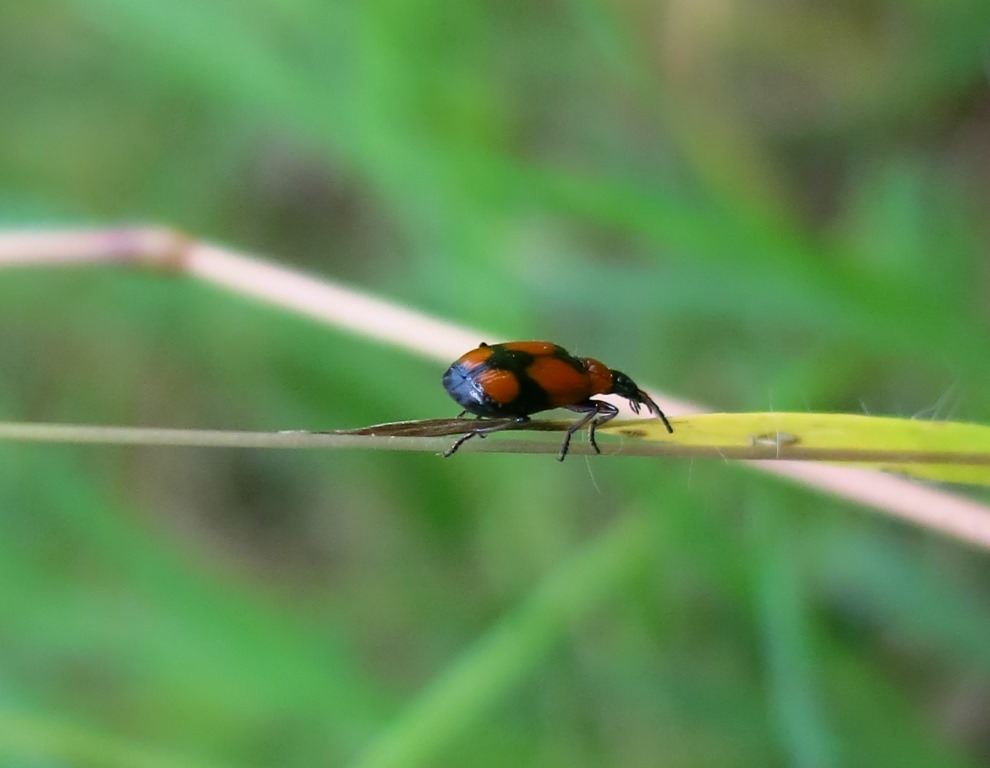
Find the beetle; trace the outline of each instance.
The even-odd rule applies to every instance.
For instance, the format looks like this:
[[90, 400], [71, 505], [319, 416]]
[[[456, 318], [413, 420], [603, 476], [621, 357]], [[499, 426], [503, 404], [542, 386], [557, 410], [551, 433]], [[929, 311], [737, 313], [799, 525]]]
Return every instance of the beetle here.
[[542, 341], [517, 341], [493, 344], [482, 343], [456, 360], [443, 375], [443, 387], [463, 409], [458, 418], [469, 412], [481, 418], [511, 417], [513, 421], [492, 426], [478, 426], [457, 440], [443, 455], [449, 458], [467, 439], [483, 436], [530, 421], [530, 414], [561, 407], [584, 414], [567, 429], [558, 460], [562, 462], [567, 455], [572, 435], [588, 423], [590, 442], [596, 453], [601, 453], [595, 438], [596, 429], [619, 414], [618, 408], [604, 401], [592, 399], [592, 395], [615, 394], [626, 398], [634, 412], [639, 413], [641, 406], [661, 419], [668, 432], [673, 433], [671, 425], [657, 404], [624, 373], [611, 369], [596, 359], [574, 356], [558, 345]]

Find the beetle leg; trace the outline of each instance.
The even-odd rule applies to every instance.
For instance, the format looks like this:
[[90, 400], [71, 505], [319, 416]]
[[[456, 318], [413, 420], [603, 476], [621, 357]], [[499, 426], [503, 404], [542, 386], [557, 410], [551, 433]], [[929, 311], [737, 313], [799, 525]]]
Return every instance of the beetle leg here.
[[[470, 412], [466, 408], [460, 412], [453, 418], [460, 419], [464, 417], [464, 416]], [[474, 418], [477, 420], [483, 418], [482, 416], [474, 414]]]
[[[558, 461], [563, 461], [568, 452], [571, 439], [574, 432], [581, 428], [595, 417], [597, 413], [597, 409], [592, 410], [588, 410], [582, 418], [575, 422], [567, 429], [563, 443], [558, 457]], [[576, 411], [584, 411], [587, 409], [570, 406], [569, 409]], [[597, 453], [601, 453], [592, 437], [592, 445]]]
[[475, 436], [483, 438], [492, 433], [506, 429], [513, 428], [522, 423], [530, 421], [529, 416], [519, 416], [510, 422], [498, 424], [487, 427], [478, 427], [457, 439], [450, 448], [443, 452], [443, 457], [449, 457], [455, 453], [464, 442]]
[[592, 401], [597, 403], [599, 416], [591, 422], [589, 429], [590, 441], [597, 453], [600, 453], [595, 438], [595, 432], [598, 427], [604, 424], [617, 416], [619, 412], [618, 408], [606, 402]]
[[595, 432], [598, 427], [615, 417], [619, 412], [616, 407], [607, 402], [590, 399], [582, 403], [566, 406], [570, 410], [585, 414], [582, 418], [572, 424], [567, 430], [558, 460], [563, 461], [567, 454], [572, 436], [578, 430], [590, 422], [589, 433], [589, 440], [596, 453], [601, 453], [595, 438]]

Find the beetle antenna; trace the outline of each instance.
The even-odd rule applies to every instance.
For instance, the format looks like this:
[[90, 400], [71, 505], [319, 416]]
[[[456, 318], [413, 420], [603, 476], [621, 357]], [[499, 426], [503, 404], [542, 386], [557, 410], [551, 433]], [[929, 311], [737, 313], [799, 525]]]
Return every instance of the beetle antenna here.
[[[638, 390], [637, 393], [642, 402], [646, 405], [649, 411], [661, 419], [668, 432], [672, 434], [673, 430], [667, 418], [660, 408], [645, 391]], [[639, 412], [638, 403], [634, 407], [635, 412]]]

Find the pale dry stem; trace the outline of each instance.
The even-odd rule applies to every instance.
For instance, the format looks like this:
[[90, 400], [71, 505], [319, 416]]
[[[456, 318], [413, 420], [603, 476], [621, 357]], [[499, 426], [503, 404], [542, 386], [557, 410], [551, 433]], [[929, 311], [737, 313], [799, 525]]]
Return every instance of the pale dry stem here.
[[[66, 231], [20, 231], [0, 233], [0, 267], [32, 267], [112, 263], [127, 263], [175, 271], [360, 335], [443, 363], [453, 359], [483, 340], [499, 340], [501, 335], [464, 328], [417, 311], [223, 247], [201, 242], [167, 229], [149, 228]], [[752, 466], [933, 530], [990, 550], [990, 509], [967, 498], [879, 472], [805, 462], [756, 461]], [[678, 400], [648, 389], [650, 396], [663, 403], [666, 411], [680, 415], [708, 410], [690, 402]]]

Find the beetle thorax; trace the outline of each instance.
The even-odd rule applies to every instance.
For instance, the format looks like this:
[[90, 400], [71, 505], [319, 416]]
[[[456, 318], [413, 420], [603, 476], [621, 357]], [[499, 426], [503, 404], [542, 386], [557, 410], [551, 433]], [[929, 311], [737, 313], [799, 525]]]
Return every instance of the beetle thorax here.
[[580, 358], [585, 366], [587, 375], [591, 386], [591, 390], [590, 394], [607, 394], [611, 392], [613, 387], [613, 380], [611, 370], [601, 362], [592, 358]]

